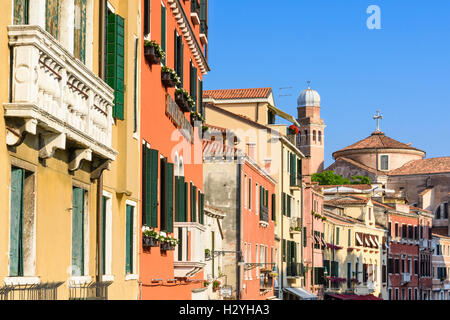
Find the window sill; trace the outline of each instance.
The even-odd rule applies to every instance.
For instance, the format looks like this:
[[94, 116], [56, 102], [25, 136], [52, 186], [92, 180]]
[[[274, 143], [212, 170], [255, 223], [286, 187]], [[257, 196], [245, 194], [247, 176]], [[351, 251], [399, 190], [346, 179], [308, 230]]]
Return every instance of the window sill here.
[[4, 279], [5, 285], [11, 285], [15, 286], [20, 285], [27, 285], [40, 284], [40, 278], [38, 277], [25, 277], [22, 276], [18, 277], [5, 277]]
[[139, 275], [137, 274], [129, 274], [125, 276], [125, 281], [137, 280], [139, 279]]
[[102, 281], [106, 282], [107, 281], [112, 281], [110, 282], [114, 281], [114, 275], [102, 275]]
[[73, 276], [68, 279], [70, 285], [81, 285], [86, 284], [90, 282], [91, 282], [92, 278], [91, 276]]

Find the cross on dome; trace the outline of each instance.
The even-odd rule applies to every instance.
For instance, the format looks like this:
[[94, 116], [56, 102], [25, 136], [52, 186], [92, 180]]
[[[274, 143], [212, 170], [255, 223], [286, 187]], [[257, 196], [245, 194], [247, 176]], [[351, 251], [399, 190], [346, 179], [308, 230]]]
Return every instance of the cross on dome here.
[[384, 117], [380, 114], [380, 110], [377, 110], [377, 115], [373, 116], [373, 120], [374, 118], [377, 122], [377, 125], [376, 132], [380, 132], [380, 120], [384, 119], [382, 118]]

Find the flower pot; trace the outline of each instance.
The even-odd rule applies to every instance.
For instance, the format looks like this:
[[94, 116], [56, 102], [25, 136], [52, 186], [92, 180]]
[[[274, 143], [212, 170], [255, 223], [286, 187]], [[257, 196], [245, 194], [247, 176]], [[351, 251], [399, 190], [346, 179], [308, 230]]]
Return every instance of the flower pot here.
[[183, 112], [189, 112], [190, 110], [190, 109], [186, 96], [182, 93], [180, 92], [175, 94], [175, 101], [179, 107]]
[[163, 83], [166, 88], [171, 87], [175, 87], [175, 82], [173, 78], [172, 77], [171, 73], [167, 72], [162, 72], [161, 75], [161, 79]]
[[161, 242], [160, 245], [160, 249], [163, 251], [171, 251], [175, 249], [175, 246], [168, 242]]
[[199, 117], [195, 114], [192, 114], [191, 112], [190, 119], [191, 124], [193, 127], [196, 121], [201, 121]]
[[157, 51], [155, 47], [149, 46], [144, 46], [144, 55], [147, 61], [151, 64], [160, 64], [161, 60], [161, 58], [157, 53]]
[[152, 237], [144, 236], [143, 239], [143, 247], [157, 247], [159, 245], [159, 241], [156, 239]]

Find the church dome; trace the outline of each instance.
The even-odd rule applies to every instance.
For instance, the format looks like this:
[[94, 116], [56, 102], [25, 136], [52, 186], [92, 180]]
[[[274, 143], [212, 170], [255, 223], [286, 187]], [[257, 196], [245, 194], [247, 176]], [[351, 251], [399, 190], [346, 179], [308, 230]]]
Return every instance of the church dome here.
[[299, 96], [298, 99], [298, 107], [320, 107], [320, 96], [317, 91], [313, 90], [308, 86], [308, 88], [302, 91]]

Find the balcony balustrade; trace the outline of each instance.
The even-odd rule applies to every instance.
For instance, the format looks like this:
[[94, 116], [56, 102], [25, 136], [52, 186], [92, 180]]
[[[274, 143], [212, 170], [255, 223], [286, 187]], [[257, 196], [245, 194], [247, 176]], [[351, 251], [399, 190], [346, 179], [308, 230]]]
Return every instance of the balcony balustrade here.
[[81, 160], [91, 161], [93, 152], [99, 159], [115, 160], [117, 152], [111, 148], [112, 129], [113, 119], [112, 113], [114, 96], [113, 91], [103, 80], [98, 77], [80, 61], [76, 59], [56, 40], [39, 26], [35, 25], [8, 26], [9, 44], [12, 50], [11, 73], [11, 98], [10, 103], [4, 103], [5, 115], [7, 126], [13, 131], [7, 138], [7, 144], [12, 145], [19, 145], [23, 140], [17, 142], [17, 137], [21, 137], [26, 133], [36, 135], [38, 126], [42, 139], [39, 158], [47, 158], [53, 156], [56, 149], [66, 149], [66, 140], [71, 140], [71, 148], [75, 150], [75, 162], [71, 163], [70, 170], [76, 170]]

